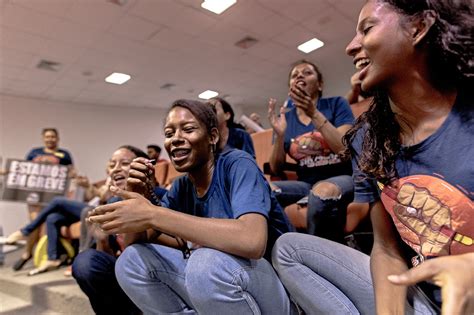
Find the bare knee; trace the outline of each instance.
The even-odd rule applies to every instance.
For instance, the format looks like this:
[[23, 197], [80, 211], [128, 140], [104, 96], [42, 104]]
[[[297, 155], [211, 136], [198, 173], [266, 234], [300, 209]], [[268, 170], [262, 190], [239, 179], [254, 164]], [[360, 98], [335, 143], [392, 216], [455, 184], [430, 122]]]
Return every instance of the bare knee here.
[[322, 181], [317, 183], [312, 187], [312, 193], [316, 196], [322, 199], [339, 199], [341, 196], [341, 191], [339, 187], [333, 183], [329, 182]]

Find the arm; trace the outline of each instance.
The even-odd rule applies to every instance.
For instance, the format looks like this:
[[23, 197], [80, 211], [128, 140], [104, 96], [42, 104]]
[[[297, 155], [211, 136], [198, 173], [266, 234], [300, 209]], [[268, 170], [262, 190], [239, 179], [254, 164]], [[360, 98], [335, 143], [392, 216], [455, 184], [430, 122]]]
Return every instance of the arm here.
[[406, 287], [398, 287], [389, 282], [387, 278], [389, 275], [402, 273], [408, 269], [406, 264], [402, 257], [397, 243], [396, 230], [389, 215], [380, 200], [371, 205], [370, 213], [374, 232], [374, 243], [371, 255], [371, 264], [370, 264], [375, 294], [376, 308], [378, 314], [404, 314], [404, 309], [406, 301]]
[[286, 160], [286, 153], [284, 150], [284, 145], [285, 133], [287, 125], [283, 106], [280, 110], [280, 115], [278, 118], [275, 113], [276, 99], [270, 99], [269, 102], [268, 114], [269, 120], [274, 132], [275, 137], [269, 162], [271, 170], [275, 174], [281, 173], [284, 164]]
[[95, 208], [93, 215], [89, 218], [91, 222], [99, 224], [103, 230], [109, 234], [120, 233], [133, 233], [142, 232], [148, 229], [155, 229], [171, 235], [177, 236], [203, 246], [217, 249], [232, 254], [251, 259], [259, 259], [264, 255], [267, 239], [267, 224], [266, 219], [262, 214], [250, 213], [243, 215], [236, 219], [203, 218], [190, 215], [162, 207], [152, 205], [149, 201], [139, 194], [122, 190], [114, 187], [116, 195], [126, 200]]
[[[309, 117], [316, 130], [320, 132], [328, 144], [332, 152], [337, 153], [343, 150], [344, 146], [342, 142], [342, 138], [347, 131], [351, 128], [351, 124], [344, 124], [336, 128], [314, 105], [314, 101], [300, 86], [296, 85], [290, 88], [290, 95], [294, 102], [295, 106], [303, 111]], [[345, 100], [344, 102], [340, 102], [335, 106], [347, 106]]]

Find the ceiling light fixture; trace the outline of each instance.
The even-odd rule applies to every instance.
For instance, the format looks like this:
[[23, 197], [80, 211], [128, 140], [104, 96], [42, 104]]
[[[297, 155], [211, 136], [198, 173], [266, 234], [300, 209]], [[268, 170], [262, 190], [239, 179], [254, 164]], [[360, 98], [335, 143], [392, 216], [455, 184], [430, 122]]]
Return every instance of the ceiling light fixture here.
[[220, 14], [226, 10], [237, 2], [237, 0], [204, 0], [201, 5], [201, 7], [210, 11], [216, 14]]
[[123, 84], [129, 80], [130, 80], [131, 76], [127, 74], [114, 72], [115, 73], [113, 73], [107, 77], [105, 79], [106, 82], [119, 85]]
[[324, 43], [318, 39], [316, 38], [314, 38], [302, 44], [297, 47], [298, 49], [299, 50], [305, 53], [309, 53], [315, 50], [324, 46]]
[[199, 98], [207, 100], [217, 96], [218, 94], [219, 93], [211, 90], [206, 90], [198, 95]]

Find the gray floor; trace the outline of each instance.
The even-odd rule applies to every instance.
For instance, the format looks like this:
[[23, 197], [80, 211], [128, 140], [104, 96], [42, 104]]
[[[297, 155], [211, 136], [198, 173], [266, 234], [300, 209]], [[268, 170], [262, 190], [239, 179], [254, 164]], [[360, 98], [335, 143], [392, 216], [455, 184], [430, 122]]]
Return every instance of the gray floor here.
[[3, 266], [0, 266], [0, 314], [5, 315], [25, 315], [29, 314], [52, 315], [62, 314], [81, 315], [94, 314], [86, 297], [77, 285], [73, 278], [68, 278], [64, 276], [65, 267], [60, 269], [31, 277], [27, 276], [28, 271], [34, 268], [32, 261], [29, 261], [21, 271], [14, 272], [11, 267], [16, 260], [20, 257], [21, 251], [17, 250], [6, 254]]

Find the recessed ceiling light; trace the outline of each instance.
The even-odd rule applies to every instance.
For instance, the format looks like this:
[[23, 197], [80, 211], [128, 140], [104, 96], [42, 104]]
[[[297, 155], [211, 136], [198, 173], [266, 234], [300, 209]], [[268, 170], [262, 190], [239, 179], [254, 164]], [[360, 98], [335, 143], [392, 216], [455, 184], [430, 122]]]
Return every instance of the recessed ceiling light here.
[[218, 94], [219, 93], [211, 90], [207, 90], [198, 95], [199, 98], [208, 100], [209, 99], [217, 96]]
[[299, 50], [306, 53], [309, 53], [325, 45], [324, 44], [324, 43], [318, 39], [316, 38], [314, 38], [302, 44], [297, 47], [298, 49]]
[[106, 82], [120, 85], [130, 80], [131, 76], [127, 74], [114, 72], [115, 73], [113, 73], [107, 77], [105, 79]]
[[210, 11], [217, 14], [220, 14], [231, 6], [235, 4], [238, 0], [206, 0], [202, 2], [201, 7]]

